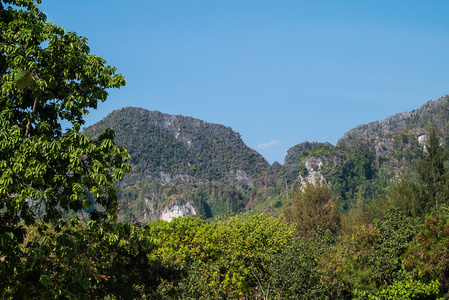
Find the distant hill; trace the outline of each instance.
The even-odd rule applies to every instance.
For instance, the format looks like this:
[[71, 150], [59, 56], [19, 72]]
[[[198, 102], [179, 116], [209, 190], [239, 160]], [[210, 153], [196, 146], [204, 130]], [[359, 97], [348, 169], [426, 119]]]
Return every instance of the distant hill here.
[[116, 131], [116, 144], [125, 146], [130, 154], [133, 170], [119, 185], [121, 190], [122, 218], [146, 222], [162, 218], [167, 220], [180, 215], [200, 215], [204, 218], [212, 218], [218, 215], [224, 216], [249, 210], [279, 212], [279, 208], [289, 200], [289, 194], [294, 183], [298, 185], [308, 182], [324, 182], [331, 186], [334, 195], [344, 210], [353, 206], [359, 197], [372, 198], [382, 193], [396, 176], [413, 169], [415, 160], [422, 155], [428, 126], [431, 122], [437, 126], [442, 137], [446, 137], [449, 132], [449, 95], [434, 101], [430, 101], [414, 111], [400, 113], [383, 120], [360, 125], [346, 133], [335, 146], [328, 143], [303, 142], [289, 149], [283, 166], [275, 162], [271, 167], [259, 153], [245, 145], [238, 134], [228, 127], [203, 121], [190, 117], [170, 115], [155, 111], [129, 107], [114, 111], [101, 121], [85, 129], [83, 133], [94, 138], [109, 127]]
[[[250, 190], [256, 186], [259, 178], [267, 175], [271, 168], [264, 158], [257, 152], [245, 145], [239, 134], [228, 127], [222, 125], [209, 123], [190, 117], [169, 115], [156, 111], [150, 111], [140, 108], [129, 107], [114, 111], [101, 121], [85, 129], [84, 133], [89, 136], [96, 137], [107, 128], [111, 128], [116, 131], [116, 144], [125, 146], [130, 154], [133, 167], [132, 173], [126, 176], [121, 185], [123, 197], [129, 196], [132, 201], [153, 202], [153, 206], [163, 209], [168, 205], [183, 204], [194, 202], [193, 207], [204, 215], [210, 217], [219, 213], [224, 214], [242, 210], [246, 205], [245, 198]], [[159, 212], [147, 212], [148, 220], [158, 218]], [[210, 204], [222, 200], [231, 203], [228, 205], [216, 205]], [[147, 193], [141, 191], [150, 186], [155, 188]], [[168, 185], [177, 187], [168, 189]], [[204, 204], [208, 207], [201, 209]], [[194, 196], [199, 192], [201, 196]], [[194, 201], [195, 197], [201, 199]], [[160, 205], [162, 201], [165, 205]]]

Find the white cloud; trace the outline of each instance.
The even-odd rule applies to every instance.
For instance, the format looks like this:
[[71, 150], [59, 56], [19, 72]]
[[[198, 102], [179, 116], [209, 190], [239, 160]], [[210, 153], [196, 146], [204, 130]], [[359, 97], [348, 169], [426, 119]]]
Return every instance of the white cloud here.
[[262, 150], [270, 148], [275, 146], [282, 145], [282, 143], [278, 140], [274, 139], [269, 142], [260, 144], [257, 145], [256, 148]]

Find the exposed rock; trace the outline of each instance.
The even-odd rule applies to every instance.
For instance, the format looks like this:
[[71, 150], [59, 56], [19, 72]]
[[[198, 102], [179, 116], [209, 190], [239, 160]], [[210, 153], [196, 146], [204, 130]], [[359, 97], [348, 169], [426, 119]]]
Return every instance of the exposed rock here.
[[171, 180], [170, 174], [166, 173], [162, 171], [160, 173], [160, 180], [162, 184], [170, 184]]
[[[144, 198], [144, 201], [145, 205], [141, 216], [142, 220], [139, 220], [145, 223], [152, 222], [157, 220], [160, 214], [160, 210], [159, 206], [161, 205], [159, 201], [156, 201], [150, 198]], [[154, 195], [155, 194], [151, 195], [154, 196]]]
[[424, 145], [427, 139], [427, 135], [426, 134], [422, 134], [418, 136], [418, 141], [420, 145]]
[[193, 206], [189, 203], [185, 203], [185, 204], [174, 205], [169, 208], [165, 207], [162, 211], [160, 218], [161, 219], [169, 222], [170, 221], [175, 218], [179, 217], [183, 217], [189, 215], [195, 215], [197, 214]]
[[357, 193], [365, 193], [370, 198], [396, 176], [411, 169], [415, 160], [422, 155], [429, 123], [434, 123], [441, 137], [449, 137], [449, 95], [434, 101], [429, 101], [417, 110], [401, 113], [382, 120], [360, 125], [346, 133], [334, 147], [331, 143], [303, 142], [289, 149], [283, 165], [276, 162], [270, 166], [261, 155], [244, 144], [238, 133], [223, 125], [209, 123], [191, 117], [175, 116], [138, 108], [126, 108], [115, 111], [103, 120], [84, 130], [92, 138], [98, 137], [107, 127], [116, 130], [115, 144], [126, 146], [131, 157], [133, 171], [120, 183], [121, 195], [129, 203], [136, 203], [132, 213], [136, 219], [150, 222], [161, 218], [166, 220], [185, 215], [200, 215], [206, 218], [253, 209], [267, 198], [277, 194], [287, 195], [293, 183], [298, 180], [303, 184], [307, 182], [316, 184], [323, 181], [332, 186], [335, 193], [345, 208], [350, 207]]
[[299, 176], [301, 183], [303, 187], [306, 183], [317, 184], [324, 181], [325, 183], [325, 179], [323, 176], [320, 171], [323, 167], [323, 161], [318, 157], [311, 157], [303, 160], [305, 166], [306, 166], [307, 170], [306, 174], [304, 176], [302, 175]]
[[230, 172], [229, 170], [229, 174], [228, 178], [231, 180], [242, 181], [246, 183], [249, 187], [253, 188], [254, 186], [252, 181], [250, 177], [242, 170], [237, 170], [235, 173], [232, 169]]

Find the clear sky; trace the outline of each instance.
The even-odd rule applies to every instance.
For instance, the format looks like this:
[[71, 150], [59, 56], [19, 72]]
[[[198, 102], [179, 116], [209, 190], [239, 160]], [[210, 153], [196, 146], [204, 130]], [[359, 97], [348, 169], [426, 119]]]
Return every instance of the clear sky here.
[[209, 122], [223, 124], [240, 133], [245, 143], [262, 154], [271, 163], [276, 161], [283, 163], [287, 150], [300, 142], [311, 141], [336, 143], [343, 134], [358, 125], [383, 119], [393, 114], [418, 108], [427, 101], [449, 93], [449, 0], [417, 1], [413, 0], [339, 1], [192, 0], [131, 0], [127, 1], [105, 0], [43, 0], [41, 7], [47, 15], [49, 21], [88, 38], [91, 52], [104, 58], [127, 78], [127, 85], [119, 90], [111, 90], [109, 99], [88, 115], [87, 126], [95, 123], [114, 110], [128, 106], [141, 107], [170, 114], [190, 116]]

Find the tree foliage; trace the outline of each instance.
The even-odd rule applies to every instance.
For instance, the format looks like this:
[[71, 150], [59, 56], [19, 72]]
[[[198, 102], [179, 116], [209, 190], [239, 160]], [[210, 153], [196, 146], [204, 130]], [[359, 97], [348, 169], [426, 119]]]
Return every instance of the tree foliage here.
[[442, 144], [440, 139], [437, 135], [437, 131], [435, 127], [431, 125], [428, 130], [428, 137], [426, 141], [423, 156], [416, 163], [416, 171], [414, 175], [405, 175], [393, 186], [390, 198], [393, 205], [400, 208], [404, 214], [414, 217], [419, 217], [423, 218], [433, 208], [439, 205], [448, 203], [449, 195], [449, 166], [447, 165], [449, 158], [448, 153]]
[[416, 235], [418, 229], [416, 222], [403, 216], [396, 210], [388, 211], [384, 220], [378, 220], [372, 224], [367, 224], [356, 227], [352, 234], [340, 236], [335, 250], [322, 258], [318, 271], [321, 276], [321, 280], [328, 286], [328, 291], [339, 298], [351, 298], [356, 290], [361, 294], [372, 294], [408, 277], [403, 273], [403, 257]]
[[73, 298], [102, 298], [109, 295], [122, 299], [139, 297], [143, 294], [151, 294], [160, 283], [162, 275], [167, 273], [158, 262], [150, 259], [148, 255], [154, 248], [146, 229], [126, 223], [113, 223], [101, 221], [90, 221], [85, 224], [79, 221], [76, 216], [52, 226], [45, 223], [38, 223], [34, 226], [27, 227], [28, 234], [25, 241], [21, 246], [22, 252], [13, 257], [2, 257], [0, 264], [0, 295], [5, 299], [44, 298]]
[[[115, 68], [106, 64], [103, 58], [90, 54], [86, 39], [46, 21], [45, 15], [39, 10], [34, 1], [3, 1], [0, 7], [1, 20], [0, 25], [1, 30], [0, 47], [2, 62], [0, 105], [0, 207], [5, 212], [1, 214], [2, 222], [6, 227], [15, 224], [21, 219], [29, 223], [35, 218], [32, 207], [45, 206], [44, 220], [59, 220], [63, 212], [78, 211], [93, 204], [88, 198], [89, 193], [94, 196], [95, 202], [103, 206], [108, 214], [112, 214], [116, 208], [116, 194], [113, 180], [122, 178], [131, 169], [126, 162], [129, 158], [125, 149], [115, 146], [113, 141], [114, 133], [108, 129], [96, 140], [92, 140], [78, 132], [89, 109], [96, 109], [98, 101], [106, 100], [108, 88], [118, 88], [125, 84], [125, 79], [119, 74], [115, 74]], [[63, 133], [61, 122], [67, 122], [72, 126]], [[90, 215], [94, 218], [98, 216], [98, 212], [94, 210]], [[4, 7], [8, 4], [16, 5]]]
[[[42, 244], [23, 244], [25, 231], [23, 224], [30, 225], [38, 219], [47, 222], [58, 222], [64, 215], [90, 208], [90, 220], [104, 219], [108, 216], [114, 218], [117, 208], [117, 193], [113, 180], [123, 178], [124, 174], [130, 171], [129, 156], [124, 148], [114, 145], [114, 132], [108, 129], [95, 140], [90, 139], [79, 132], [89, 109], [96, 109], [98, 101], [106, 100], [108, 88], [119, 88], [125, 84], [125, 79], [101, 58], [91, 54], [86, 39], [46, 21], [46, 17], [37, 5], [41, 1], [23, 0], [6, 0], [0, 2], [0, 222], [0, 256], [2, 266], [11, 266], [2, 269], [2, 276], [9, 269], [11, 278], [18, 276], [22, 267], [29, 268], [30, 260], [23, 261], [20, 257], [33, 257], [34, 261], [39, 261], [37, 254], [26, 247], [33, 245], [42, 250]], [[62, 122], [70, 125], [68, 129], [62, 130]], [[64, 259], [70, 256], [67, 252], [62, 254]], [[59, 272], [69, 272], [69, 269], [59, 269]], [[41, 281], [47, 275], [41, 274]], [[56, 269], [63, 267], [61, 262]]]
[[[416, 169], [417, 175], [406, 178], [393, 191], [392, 197], [399, 209], [392, 209], [381, 217], [363, 205], [365, 191], [359, 190], [360, 210], [348, 215], [347, 230], [335, 240], [339, 227], [339, 214], [329, 186], [308, 184], [293, 191], [292, 206], [284, 208], [286, 219], [263, 214], [243, 214], [210, 223], [189, 217], [146, 224], [116, 223], [117, 193], [114, 182], [130, 171], [126, 149], [115, 146], [113, 131], [105, 128], [92, 140], [79, 132], [84, 116], [107, 96], [107, 89], [123, 86], [126, 80], [102, 59], [89, 53], [86, 39], [48, 22], [38, 7], [39, 0], [2, 0], [0, 7], [0, 298], [5, 299], [36, 298], [73, 299], [214, 299], [259, 298], [306, 299], [317, 298], [340, 299], [428, 299], [448, 295], [449, 225], [446, 203], [449, 198], [447, 157], [434, 128], [430, 128], [425, 154]], [[353, 148], [355, 159], [344, 161], [342, 172], [334, 172], [342, 189], [345, 172], [350, 174], [349, 186], [359, 187], [373, 178], [373, 154]], [[205, 209], [225, 211], [239, 210], [245, 198], [220, 185], [209, 185], [217, 199], [230, 199]], [[188, 182], [180, 191], [200, 203], [204, 200], [204, 187]], [[267, 195], [277, 197], [288, 178], [286, 173], [283, 181], [267, 176]], [[191, 168], [191, 173], [213, 178], [228, 169], [198, 170]], [[250, 162], [256, 163], [254, 170], [266, 170], [258, 157], [248, 152]], [[228, 137], [226, 141], [237, 141], [236, 135], [226, 135], [230, 131], [211, 126]], [[173, 142], [174, 148], [167, 161], [175, 160], [176, 154], [183, 154]], [[178, 192], [174, 186], [166, 188], [168, 200]], [[89, 218], [81, 220], [79, 212], [89, 208]], [[199, 162], [215, 157], [211, 151], [205, 151], [212, 156], [194, 158]], [[311, 151], [335, 151], [326, 145]], [[225, 154], [234, 170], [241, 167]], [[149, 156], [159, 160], [162, 150]], [[208, 150], [218, 142], [210, 138]], [[257, 201], [257, 192], [251, 192], [252, 201]], [[160, 129], [161, 142], [167, 133]], [[62, 122], [69, 124], [69, 128], [63, 131]], [[161, 188], [155, 185], [146, 188]]]
[[330, 188], [323, 183], [315, 185], [308, 182], [303, 189], [297, 187], [292, 196], [292, 205], [284, 208], [284, 213], [287, 221], [296, 224], [296, 233], [302, 236], [307, 236], [317, 229], [323, 230], [330, 230], [335, 233], [339, 227], [339, 217], [338, 208], [333, 200]]
[[436, 210], [426, 216], [424, 223], [420, 226], [418, 235], [415, 241], [408, 250], [405, 261], [405, 265], [406, 269], [416, 276], [422, 277], [429, 282], [437, 278], [442, 285], [443, 290], [449, 289], [449, 271], [448, 267], [449, 263], [449, 216], [446, 205], [442, 209]]

